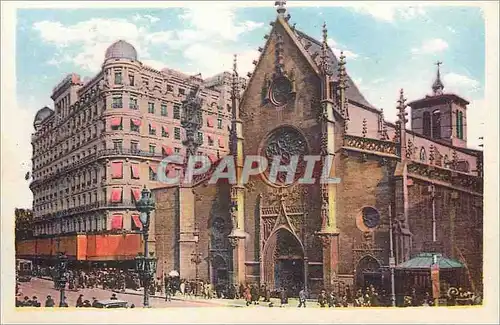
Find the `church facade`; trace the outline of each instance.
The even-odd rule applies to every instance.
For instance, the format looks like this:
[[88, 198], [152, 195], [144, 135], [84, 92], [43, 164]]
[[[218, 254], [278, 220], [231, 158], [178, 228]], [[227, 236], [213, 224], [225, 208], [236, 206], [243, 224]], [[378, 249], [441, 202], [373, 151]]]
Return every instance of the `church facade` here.
[[[347, 73], [345, 56], [336, 57], [327, 43], [327, 28], [323, 25], [323, 39], [318, 41], [291, 26], [284, 4], [278, 4], [278, 15], [266, 40], [245, 89], [241, 93], [235, 64], [232, 87], [231, 151], [240, 177], [246, 156], [259, 155], [268, 158], [280, 156], [285, 165], [291, 155], [316, 155], [321, 157], [320, 165], [331, 159], [330, 177], [341, 178], [338, 184], [284, 184], [282, 174], [278, 174], [277, 182], [271, 182], [266, 172], [251, 176], [248, 183], [210, 185], [207, 181], [213, 169], [187, 185], [158, 188], [153, 191], [157, 205], [154, 214], [154, 248], [158, 259], [158, 274], [178, 270], [182, 278], [203, 278], [215, 283], [265, 283], [273, 289], [286, 288], [293, 294], [304, 287], [314, 294], [322, 289], [341, 291], [346, 287], [359, 288], [372, 284], [386, 289], [390, 282], [389, 271], [391, 266], [398, 266], [425, 252], [459, 261], [461, 284], [482, 293], [482, 255], [483, 182], [482, 151], [467, 149], [466, 128], [467, 101], [458, 95], [446, 93], [438, 72], [430, 96], [407, 103], [402, 89], [395, 99], [399, 114], [396, 123], [387, 122], [382, 112], [366, 100]], [[394, 265], [391, 265], [391, 233], [393, 241]]]

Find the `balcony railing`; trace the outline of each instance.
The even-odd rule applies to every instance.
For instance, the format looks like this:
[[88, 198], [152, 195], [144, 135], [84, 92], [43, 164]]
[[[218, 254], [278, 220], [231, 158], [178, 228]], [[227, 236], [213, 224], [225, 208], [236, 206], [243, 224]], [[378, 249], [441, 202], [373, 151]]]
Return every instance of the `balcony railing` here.
[[134, 201], [111, 202], [107, 201], [99, 201], [83, 205], [82, 205], [51, 213], [48, 213], [40, 216], [37, 221], [66, 217], [71, 215], [80, 213], [87, 212], [99, 209], [135, 209], [136, 206]]
[[[147, 151], [128, 149], [119, 148], [117, 149], [106, 149], [90, 155], [78, 160], [73, 163], [61, 168], [56, 169], [54, 172], [48, 174], [44, 177], [35, 180], [30, 184], [33, 186], [41, 182], [52, 178], [56, 176], [60, 176], [61, 174], [80, 167], [92, 161], [103, 157], [114, 156], [134, 156], [152, 158], [162, 158], [162, 156]], [[71, 189], [74, 190], [74, 188]]]

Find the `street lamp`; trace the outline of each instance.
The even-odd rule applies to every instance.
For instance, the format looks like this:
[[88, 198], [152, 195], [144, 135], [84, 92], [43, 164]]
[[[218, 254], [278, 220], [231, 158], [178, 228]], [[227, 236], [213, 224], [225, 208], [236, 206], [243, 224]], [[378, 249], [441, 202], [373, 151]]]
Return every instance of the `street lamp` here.
[[155, 275], [157, 261], [155, 257], [153, 257], [153, 253], [149, 254], [148, 247], [149, 230], [150, 220], [150, 214], [155, 208], [155, 202], [151, 196], [151, 192], [145, 185], [141, 193], [141, 199], [136, 202], [136, 207], [140, 214], [140, 221], [142, 225], [142, 233], [144, 241], [144, 255], [136, 257], [136, 269], [143, 278], [144, 288], [144, 307], [149, 307], [149, 293], [150, 279]]
[[67, 277], [66, 275], [68, 260], [67, 256], [63, 253], [59, 251], [57, 259], [58, 264], [57, 265], [58, 273], [57, 284], [59, 288], [60, 294], [60, 298], [59, 307], [64, 307], [65, 297], [65, 288], [67, 281]]

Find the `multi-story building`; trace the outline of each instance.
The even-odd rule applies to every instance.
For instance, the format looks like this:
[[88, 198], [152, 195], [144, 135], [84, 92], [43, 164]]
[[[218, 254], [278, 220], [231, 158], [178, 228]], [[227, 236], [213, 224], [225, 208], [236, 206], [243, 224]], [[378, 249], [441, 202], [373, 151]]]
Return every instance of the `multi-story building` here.
[[[134, 202], [139, 199], [141, 188], [145, 185], [149, 188], [161, 187], [157, 174], [157, 167], [163, 157], [177, 153], [184, 155], [184, 131], [181, 124], [182, 104], [191, 91], [198, 89], [203, 102], [199, 117], [203, 122], [197, 135], [199, 144], [198, 153], [206, 155], [213, 161], [229, 152], [228, 137], [231, 117], [228, 75], [223, 73], [205, 82], [200, 75], [190, 76], [167, 68], [161, 71], [145, 66], [139, 61], [135, 48], [127, 42], [120, 40], [111, 45], [106, 51], [101, 71], [91, 79], [85, 82], [76, 74], [70, 74], [54, 88], [51, 97], [54, 102], [54, 110], [44, 106], [36, 115], [34, 122], [35, 132], [32, 136], [33, 154], [33, 180], [30, 186], [33, 193], [34, 235], [47, 238], [20, 243], [18, 247], [18, 255], [50, 256], [57, 250], [56, 245], [63, 245], [70, 256], [86, 260], [114, 260], [132, 257], [139, 251], [140, 239], [136, 232], [141, 226]], [[116, 237], [116, 232], [129, 234]]]

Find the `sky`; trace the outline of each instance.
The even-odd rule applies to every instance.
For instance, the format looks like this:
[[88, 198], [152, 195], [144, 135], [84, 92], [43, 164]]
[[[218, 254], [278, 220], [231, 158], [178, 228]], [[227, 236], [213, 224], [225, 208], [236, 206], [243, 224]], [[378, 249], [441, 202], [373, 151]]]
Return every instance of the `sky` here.
[[[198, 3], [180, 7], [143, 9], [139, 8], [18, 9], [16, 13], [15, 41], [16, 107], [10, 109], [8, 124], [2, 119], [2, 150], [10, 157], [2, 163], [2, 186], [24, 184], [16, 196], [6, 208], [31, 207], [32, 196], [24, 177], [25, 173], [31, 170], [31, 147], [30, 140], [34, 115], [43, 106], [54, 107], [50, 95], [53, 87], [69, 73], [74, 72], [84, 77], [92, 77], [99, 71], [107, 47], [116, 40], [123, 39], [135, 46], [140, 60], [145, 64], [158, 69], [168, 67], [192, 74], [201, 73], [204, 78], [232, 68], [232, 54], [238, 54], [240, 76], [254, 69], [252, 61], [259, 56], [258, 47], [265, 44], [264, 35], [271, 30], [270, 22], [276, 19], [276, 11], [272, 1], [264, 1], [256, 5], [236, 3]], [[326, 22], [328, 29], [329, 44], [337, 55], [342, 49], [347, 57], [347, 70], [368, 101], [376, 107], [383, 108], [387, 120], [395, 121], [399, 89], [403, 88], [409, 101], [418, 99], [430, 93], [436, 73], [436, 61], [442, 61], [441, 72], [446, 92], [455, 93], [470, 101], [467, 119], [469, 147], [478, 148], [484, 129], [485, 109], [485, 35], [484, 14], [479, 7], [463, 6], [434, 6], [366, 3], [356, 3], [354, 7], [333, 7], [322, 1], [306, 7], [294, 6], [292, 1], [288, 1], [287, 9], [296, 28], [318, 39], [321, 35], [321, 25]]]

